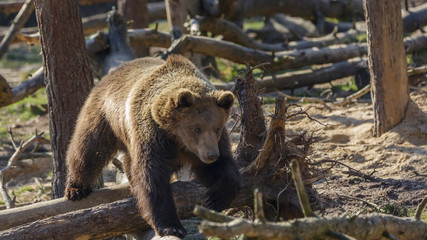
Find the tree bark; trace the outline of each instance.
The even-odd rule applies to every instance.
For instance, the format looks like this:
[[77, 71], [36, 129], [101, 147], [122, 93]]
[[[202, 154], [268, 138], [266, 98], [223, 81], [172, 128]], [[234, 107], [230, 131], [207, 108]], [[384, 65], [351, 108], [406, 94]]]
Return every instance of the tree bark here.
[[247, 65], [245, 73], [245, 77], [239, 75], [234, 86], [235, 87], [234, 92], [238, 99], [241, 113], [240, 120], [241, 122], [239, 143], [234, 154], [236, 161], [241, 167], [245, 167], [256, 158], [263, 144], [263, 140], [267, 134], [264, 115], [261, 107], [262, 101], [258, 96], [259, 92], [255, 85], [256, 80], [253, 76], [252, 69]]
[[367, 23], [368, 57], [371, 79], [372, 93], [374, 109], [374, 135], [378, 137], [400, 122], [404, 118], [405, 110], [409, 100], [408, 81], [406, 67], [406, 58], [403, 40], [403, 32], [401, 16], [401, 1], [397, 0], [393, 0], [386, 2], [378, 1], [364, 0], [365, 14], [365, 18]]
[[72, 135], [79, 111], [93, 85], [92, 72], [89, 60], [86, 52], [81, 19], [78, 8], [78, 0], [66, 0], [62, 1], [52, 0], [34, 0], [37, 20], [39, 27], [42, 50], [43, 66], [45, 70], [45, 77], [47, 84], [48, 107], [50, 122], [49, 122], [52, 146], [53, 158], [53, 198], [58, 198], [63, 196], [65, 187], [66, 177], [66, 169], [65, 160], [67, 147]]

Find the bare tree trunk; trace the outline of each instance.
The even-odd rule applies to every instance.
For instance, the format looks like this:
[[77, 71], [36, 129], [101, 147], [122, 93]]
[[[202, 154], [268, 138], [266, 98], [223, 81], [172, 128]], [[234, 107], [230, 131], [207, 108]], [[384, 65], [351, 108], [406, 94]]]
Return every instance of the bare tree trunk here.
[[45, 71], [45, 78], [47, 81], [47, 93], [50, 122], [49, 121], [52, 146], [53, 158], [53, 198], [58, 198], [63, 196], [66, 178], [66, 169], [65, 160], [67, 147], [72, 134], [79, 111], [93, 85], [92, 73], [90, 63], [86, 52], [81, 19], [78, 8], [78, 0], [66, 0], [62, 1], [52, 0], [35, 0], [36, 17], [39, 27], [42, 50], [43, 64]]
[[[149, 19], [148, 16], [147, 0], [117, 0], [118, 7], [118, 11], [120, 15], [124, 17], [127, 21], [131, 21], [129, 28], [134, 29], [147, 28]], [[140, 45], [132, 45], [133, 48], [138, 57], [148, 56], [148, 48]]]
[[403, 32], [401, 16], [401, 1], [397, 0], [393, 0], [385, 2], [381, 1], [364, 0], [365, 18], [367, 23], [368, 57], [372, 87], [372, 92], [374, 107], [374, 136], [380, 136], [398, 123], [404, 118], [405, 110], [409, 100], [408, 87], [408, 83], [406, 67], [406, 58], [403, 41]]

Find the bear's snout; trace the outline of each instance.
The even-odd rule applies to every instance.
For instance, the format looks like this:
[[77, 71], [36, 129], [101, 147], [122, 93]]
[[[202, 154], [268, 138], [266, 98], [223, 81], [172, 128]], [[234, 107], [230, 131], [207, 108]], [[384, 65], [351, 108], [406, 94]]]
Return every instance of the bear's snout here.
[[217, 151], [210, 151], [212, 152], [208, 152], [207, 155], [207, 159], [211, 162], [212, 162], [218, 159], [219, 157], [219, 152]]

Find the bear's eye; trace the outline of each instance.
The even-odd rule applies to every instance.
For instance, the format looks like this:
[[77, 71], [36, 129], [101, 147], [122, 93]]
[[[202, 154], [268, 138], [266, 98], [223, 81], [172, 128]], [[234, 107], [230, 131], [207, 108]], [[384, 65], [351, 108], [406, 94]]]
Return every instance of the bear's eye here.
[[198, 127], [197, 127], [193, 130], [197, 133], [201, 133], [201, 129]]
[[219, 134], [220, 130], [220, 128], [217, 128], [216, 130], [216, 134]]

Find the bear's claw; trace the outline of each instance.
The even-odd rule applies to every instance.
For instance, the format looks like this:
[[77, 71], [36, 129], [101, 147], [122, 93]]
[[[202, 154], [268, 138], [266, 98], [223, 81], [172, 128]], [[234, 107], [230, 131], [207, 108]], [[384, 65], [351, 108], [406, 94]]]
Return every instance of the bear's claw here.
[[166, 236], [171, 235], [176, 236], [180, 238], [184, 238], [187, 234], [186, 230], [182, 227], [166, 227], [164, 228], [159, 228], [158, 230], [158, 234], [161, 236]]
[[79, 200], [85, 197], [91, 193], [92, 191], [93, 190], [89, 187], [85, 187], [75, 184], [69, 184], [66, 189], [65, 191], [65, 195], [68, 200], [73, 200], [71, 201], [78, 200]]

